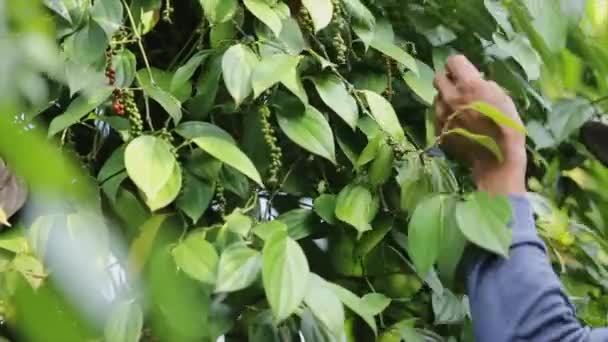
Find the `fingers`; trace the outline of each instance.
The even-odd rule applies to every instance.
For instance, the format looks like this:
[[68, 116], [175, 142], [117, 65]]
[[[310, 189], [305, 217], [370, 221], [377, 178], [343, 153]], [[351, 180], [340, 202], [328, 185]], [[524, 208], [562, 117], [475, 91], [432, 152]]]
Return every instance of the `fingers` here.
[[465, 56], [461, 55], [455, 55], [449, 57], [446, 65], [446, 69], [455, 83], [465, 83], [479, 79], [481, 79], [481, 74], [477, 69]]
[[445, 72], [440, 72], [435, 76], [434, 83], [435, 88], [437, 89], [442, 100], [448, 104], [451, 104], [458, 100], [459, 94], [458, 90], [455, 84], [450, 80]]
[[435, 123], [436, 133], [438, 134], [442, 131], [444, 127], [448, 117], [450, 114], [450, 110], [448, 105], [438, 96], [435, 100]]

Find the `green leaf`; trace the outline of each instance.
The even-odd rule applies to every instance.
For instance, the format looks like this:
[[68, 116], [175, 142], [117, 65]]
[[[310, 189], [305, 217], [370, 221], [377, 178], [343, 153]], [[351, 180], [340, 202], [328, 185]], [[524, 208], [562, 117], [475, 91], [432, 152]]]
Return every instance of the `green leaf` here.
[[376, 186], [380, 186], [386, 183], [392, 174], [393, 168], [394, 156], [393, 149], [385, 142], [383, 140], [379, 147], [375, 158], [370, 166], [369, 171], [369, 175], [372, 185]]
[[499, 1], [491, 0], [484, 0], [484, 4], [489, 13], [490, 13], [496, 22], [505, 33], [507, 37], [511, 37], [511, 36], [516, 33], [509, 19], [510, 14], [508, 10], [503, 3]]
[[362, 92], [366, 98], [372, 115], [375, 120], [383, 130], [397, 141], [401, 143], [405, 142], [405, 134], [394, 109], [390, 103], [383, 97], [375, 92], [364, 90]]
[[130, 142], [125, 151], [124, 159], [127, 172], [129, 176], [137, 186], [148, 198], [153, 198], [165, 185], [171, 177], [177, 162], [171, 151], [171, 146], [163, 140], [152, 136], [143, 135]]
[[336, 337], [341, 336], [344, 330], [344, 324], [345, 318], [343, 306], [340, 300], [332, 290], [324, 279], [313, 273], [309, 273], [308, 290], [304, 298], [304, 301], [318, 320], [323, 323], [326, 328], [333, 333]]
[[375, 335], [377, 335], [377, 327], [375, 321], [374, 316], [379, 313], [378, 309], [380, 309], [386, 302], [378, 296], [369, 297], [364, 300], [348, 290], [336, 284], [328, 283], [328, 285], [341, 301], [347, 307], [361, 317], [371, 328]]
[[434, 47], [438, 47], [443, 46], [452, 42], [458, 38], [455, 32], [445, 26], [441, 24], [431, 29], [428, 29], [422, 32], [427, 39]]
[[163, 208], [172, 203], [176, 199], [180, 192], [182, 185], [182, 173], [180, 165], [175, 162], [173, 170], [170, 176], [167, 181], [158, 192], [151, 196], [145, 196], [145, 201], [149, 208], [153, 211]]
[[287, 232], [277, 231], [266, 242], [263, 251], [263, 281], [265, 293], [273, 313], [276, 323], [282, 322], [292, 314], [299, 306], [307, 292], [307, 288], [309, 273], [308, 263], [305, 255], [300, 246], [294, 241], [287, 236]]
[[231, 166], [247, 176], [263, 187], [260, 175], [251, 161], [236, 145], [234, 141], [230, 135], [217, 126], [203, 122], [187, 122], [182, 124], [176, 129], [178, 133], [187, 139], [191, 140], [203, 150], [215, 158]]
[[432, 158], [426, 162], [426, 169], [429, 175], [431, 185], [433, 192], [440, 193], [451, 193], [458, 192], [459, 188], [458, 180], [457, 179], [449, 165], [448, 165], [446, 160], [438, 158]]
[[497, 196], [491, 197], [488, 193], [482, 192], [475, 192], [464, 202], [458, 203], [456, 210], [456, 217], [459, 228], [468, 240], [482, 248], [500, 255], [504, 257], [508, 257], [510, 244], [511, 244], [512, 232], [507, 226], [511, 218], [511, 207], [507, 198], [503, 196]]
[[199, 0], [203, 9], [206, 18], [212, 24], [216, 24], [223, 23], [231, 19], [235, 14], [237, 10], [238, 6], [237, 0]]
[[222, 62], [222, 55], [214, 55], [207, 61], [202, 69], [201, 74], [196, 84], [196, 95], [189, 104], [188, 108], [194, 117], [198, 119], [204, 118], [212, 108], [215, 102], [219, 86], [219, 81], [222, 74], [222, 70], [221, 66]]
[[251, 217], [245, 215], [238, 209], [237, 209], [226, 217], [225, 219], [228, 230], [239, 235], [243, 237], [247, 237], [252, 227], [253, 223]]
[[191, 152], [189, 157], [186, 162], [186, 167], [191, 173], [197, 177], [201, 178], [210, 182], [214, 182], [219, 178], [223, 163], [207, 153], [200, 149], [196, 149]]
[[416, 60], [408, 53], [393, 43], [380, 37], [379, 38], [377, 33], [376, 35], [369, 45], [373, 48], [386, 55], [390, 57], [410, 70], [415, 74], [418, 74], [418, 69]]
[[117, 218], [127, 227], [139, 227], [151, 216], [147, 207], [140, 200], [140, 199], [131, 192], [120, 186], [116, 195], [116, 199], [114, 202], [110, 202], [111, 207], [116, 214]]
[[544, 4], [543, 2], [537, 1], [524, 1], [533, 19], [532, 24], [536, 31], [542, 38], [547, 48], [549, 48], [552, 53], [560, 53], [566, 46], [568, 30], [568, 19], [562, 12], [560, 6], [560, 2], [552, 2]]
[[32, 256], [24, 254], [18, 254], [12, 261], [11, 265], [14, 270], [18, 272], [23, 276], [33, 289], [38, 289], [42, 285], [43, 281], [46, 277], [44, 267], [40, 261], [36, 258]]
[[315, 29], [315, 33], [328, 26], [332, 20], [334, 8], [331, 0], [302, 0], [302, 4], [308, 11], [312, 20]]
[[314, 215], [312, 210], [301, 208], [291, 210], [279, 216], [276, 220], [285, 223], [289, 237], [295, 240], [299, 240], [309, 236], [316, 232], [319, 226], [319, 222]]
[[177, 69], [171, 80], [170, 89], [172, 93], [176, 93], [180, 88], [184, 87], [192, 77], [196, 70], [201, 64], [208, 56], [207, 53], [199, 52], [190, 58], [184, 65]]
[[369, 163], [375, 159], [377, 155], [381, 145], [385, 143], [385, 136], [382, 134], [376, 134], [368, 143], [359, 156], [356, 163], [356, 167], [361, 167]]
[[537, 120], [529, 120], [526, 126], [527, 134], [533, 142], [536, 150], [541, 150], [550, 147], [555, 146], [555, 139], [547, 127]]
[[136, 59], [134, 54], [130, 50], [126, 49], [122, 49], [117, 51], [115, 56], [112, 57], [112, 66], [115, 71], [115, 87], [123, 88], [131, 86], [135, 77], [136, 71]]
[[337, 199], [337, 195], [327, 194], [322, 194], [314, 200], [313, 204], [314, 210], [324, 221], [332, 225], [336, 224], [337, 220], [335, 215], [335, 211]]
[[108, 39], [102, 27], [95, 21], [89, 21], [86, 25], [78, 30], [71, 41], [72, 44], [70, 53], [72, 54], [72, 58], [84, 64], [92, 64], [101, 60], [104, 56], [104, 52], [107, 46]]
[[247, 9], [257, 18], [271, 29], [274, 34], [278, 37], [282, 30], [282, 20], [280, 16], [266, 1], [262, 0], [243, 0], [244, 4]]
[[415, 155], [410, 155], [405, 158], [404, 162], [399, 170], [397, 180], [401, 188], [401, 209], [411, 213], [419, 202], [430, 193], [432, 192], [432, 185], [426, 170], [419, 157]]
[[303, 104], [308, 104], [308, 97], [301, 80], [299, 72], [297, 68], [292, 68], [285, 74], [281, 80], [281, 83], [295, 95], [298, 97]]
[[181, 102], [170, 93], [164, 90], [157, 86], [145, 83], [141, 85], [144, 90], [144, 92], [161, 105], [162, 108], [171, 116], [173, 120], [176, 125], [180, 122], [182, 117], [181, 106]]
[[214, 195], [214, 184], [206, 180], [203, 180], [196, 177], [189, 171], [184, 171], [183, 188], [176, 201], [177, 207], [187, 215], [191, 219], [194, 224], [200, 219], [208, 207]]
[[282, 23], [282, 29], [280, 34], [279, 39], [284, 45], [286, 49], [291, 55], [296, 56], [300, 54], [303, 51], [309, 48], [309, 45], [305, 39], [296, 19], [291, 17], [285, 19]]
[[435, 73], [428, 65], [417, 60], [418, 73], [411, 71], [406, 72], [403, 76], [406, 83], [419, 98], [428, 106], [432, 105], [437, 92], [433, 85]]
[[522, 67], [526, 74], [528, 80], [537, 80], [540, 76], [542, 61], [539, 55], [531, 45], [530, 41], [524, 35], [517, 35], [512, 40], [508, 41], [497, 34], [493, 34], [493, 39], [495, 43], [495, 48], [489, 50], [489, 54], [497, 57], [503, 59], [507, 57], [511, 57]]
[[275, 232], [280, 231], [287, 233], [288, 229], [286, 224], [281, 221], [277, 220], [265, 222], [253, 227], [252, 231], [256, 236], [265, 241], [267, 241]]
[[456, 218], [456, 212], [457, 198], [452, 196], [443, 201], [442, 235], [440, 244], [441, 248], [437, 260], [437, 268], [440, 278], [445, 284], [449, 285], [454, 283], [457, 270], [466, 246], [466, 239], [459, 228]]
[[106, 101], [112, 93], [112, 87], [104, 87], [97, 90], [89, 96], [82, 95], [76, 98], [70, 105], [64, 113], [54, 118], [49, 125], [48, 135], [52, 136], [58, 133], [76, 123], [86, 115]]
[[409, 223], [408, 232], [407, 247], [408, 253], [412, 259], [417, 271], [422, 277], [426, 276], [433, 266], [439, 255], [443, 224], [444, 197], [440, 195], [427, 198], [416, 206]]
[[229, 48], [224, 54], [222, 60], [222, 64], [223, 76], [226, 87], [238, 107], [242, 103], [244, 99], [248, 97], [252, 90], [251, 79], [253, 71], [258, 62], [257, 57], [249, 47], [241, 44], [236, 44]]
[[526, 131], [524, 126], [514, 120], [506, 114], [501, 112], [500, 110], [491, 105], [487, 103], [477, 101], [479, 102], [474, 102], [466, 107], [466, 109], [474, 110], [487, 117], [493, 121], [498, 125], [506, 126], [515, 130], [525, 135]]
[[359, 112], [357, 103], [355, 99], [348, 91], [343, 81], [338, 77], [332, 74], [325, 74], [325, 75], [314, 78], [313, 82], [319, 95], [326, 105], [330, 108], [337, 114], [354, 130], [357, 124], [359, 116]]
[[374, 226], [372, 230], [364, 233], [357, 243], [355, 249], [355, 256], [362, 257], [367, 255], [382, 242], [385, 237], [393, 227], [393, 221], [391, 218], [384, 216], [380, 216], [379, 219], [374, 220], [373, 225]]
[[264, 58], [256, 65], [252, 75], [251, 80], [255, 99], [266, 90], [284, 79], [286, 74], [289, 74], [292, 70], [297, 68], [300, 60], [300, 56], [293, 56], [285, 54], [276, 54]]
[[129, 274], [138, 275], [144, 267], [148, 260], [152, 252], [155, 241], [161, 228], [166, 221], [168, 217], [167, 215], [154, 215], [144, 222], [142, 226], [138, 230], [139, 235], [133, 240], [129, 249], [128, 264]]
[[133, 301], [125, 301], [115, 304], [109, 315], [104, 331], [105, 342], [137, 342], [140, 340], [143, 327], [143, 313], [139, 306]]
[[561, 143], [578, 130], [586, 122], [594, 115], [595, 111], [594, 107], [586, 100], [581, 98], [576, 98], [572, 99], [564, 99], [554, 104], [552, 109], [548, 116], [547, 126], [555, 138], [556, 143]]
[[373, 316], [380, 314], [382, 312], [390, 305], [391, 299], [380, 293], [368, 293], [361, 298], [361, 302], [362, 306], [367, 312]]
[[96, 0], [93, 5], [90, 11], [91, 17], [94, 20], [103, 28], [107, 37], [112, 37], [117, 30], [121, 27], [123, 19], [123, 7], [121, 1], [111, 0]]
[[341, 192], [339, 193], [336, 204], [335, 214], [338, 219], [351, 225], [361, 234], [364, 232], [372, 229], [370, 223], [373, 219], [378, 209], [378, 203], [376, 198], [372, 194], [367, 187], [361, 185], [351, 184], [343, 188]]
[[225, 164], [221, 171], [219, 181], [223, 184], [225, 189], [230, 192], [238, 196], [242, 199], [247, 199], [250, 195], [250, 186], [248, 178], [240, 172], [233, 168]]
[[294, 142], [303, 148], [328, 160], [335, 164], [336, 163], [335, 154], [335, 148], [332, 130], [329, 124], [323, 115], [318, 110], [311, 106], [307, 106], [305, 111], [300, 114], [277, 112], [277, 120], [280, 127], [285, 134]]
[[425, 342], [425, 338], [413, 327], [408, 326], [404, 326], [399, 329], [399, 330], [401, 338], [405, 341], [410, 342]]
[[317, 319], [309, 308], [304, 308], [303, 312], [299, 315], [301, 319], [300, 330], [301, 334], [305, 341], [320, 342], [332, 342], [336, 341], [336, 337], [326, 328], [324, 324]]
[[283, 342], [283, 338], [278, 326], [273, 322], [272, 312], [269, 310], [264, 310], [256, 314], [252, 317], [251, 322], [247, 328], [248, 342]]
[[148, 69], [140, 69], [137, 73], [138, 83], [141, 83], [144, 90], [149, 89], [159, 89], [170, 94], [181, 103], [190, 98], [192, 91], [192, 86], [190, 82], [184, 81], [180, 85], [173, 89], [171, 86], [175, 75], [171, 72], [152, 67], [148, 73]]
[[[95, 92], [97, 89], [105, 87], [108, 85], [108, 81], [104, 73], [87, 64], [82, 64], [72, 61], [65, 61], [65, 76], [70, 92], [70, 97], [74, 96], [78, 92], [82, 91], [82, 95], [90, 95], [91, 92]], [[119, 75], [119, 70], [116, 70], [116, 83], [117, 85], [122, 75]], [[113, 62], [119, 56], [114, 56]]]
[[354, 22], [354, 26], [359, 27], [362, 29], [368, 30], [373, 32], [376, 24], [376, 19], [370, 10], [359, 0], [344, 0], [342, 2], [346, 10], [351, 16]]
[[[0, 234], [0, 249], [6, 250], [16, 254], [25, 253], [28, 251], [28, 241], [24, 234], [23, 230], [16, 227], [5, 231]], [[4, 211], [0, 205], [0, 216], [5, 215]], [[41, 217], [34, 222], [35, 225], [38, 222], [39, 227], [40, 223]], [[6, 216], [4, 222], [0, 222], [0, 224], [6, 224]]]
[[201, 232], [195, 232], [190, 234], [172, 250], [172, 254], [177, 267], [191, 277], [204, 283], [213, 284], [216, 282], [217, 274], [217, 267], [219, 260], [218, 254], [212, 244], [205, 240], [205, 235]]
[[465, 319], [467, 310], [462, 300], [457, 297], [457, 296], [447, 289], [445, 289], [441, 295], [434, 293], [432, 295], [432, 305], [435, 316], [435, 324], [456, 324], [460, 323]]
[[44, 0], [43, 3], [50, 9], [71, 24], [72, 24], [72, 19], [68, 10], [63, 0]]
[[234, 19], [229, 21], [215, 25], [210, 28], [209, 39], [211, 48], [215, 50], [220, 50], [224, 47], [229, 46], [237, 38], [238, 30], [240, 23], [236, 21], [239, 19]]
[[262, 267], [262, 260], [260, 252], [257, 251], [240, 244], [235, 244], [224, 250], [220, 258], [218, 269], [218, 275], [216, 285], [215, 292], [234, 292], [249, 287], [257, 278]]
[[498, 161], [502, 162], [503, 158], [502, 152], [495, 140], [488, 136], [484, 135], [476, 134], [462, 128], [455, 128], [450, 130], [445, 134], [458, 134], [471, 140], [481, 145], [490, 151], [498, 160]]

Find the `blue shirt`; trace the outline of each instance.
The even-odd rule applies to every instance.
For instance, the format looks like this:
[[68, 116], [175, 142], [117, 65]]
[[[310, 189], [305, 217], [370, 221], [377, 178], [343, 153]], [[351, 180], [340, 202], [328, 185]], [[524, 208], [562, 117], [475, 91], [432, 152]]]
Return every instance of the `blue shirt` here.
[[592, 329], [582, 326], [575, 315], [574, 307], [569, 301], [557, 276], [554, 272], [549, 261], [546, 248], [536, 231], [531, 206], [525, 197], [512, 196], [513, 218], [511, 223], [513, 238], [509, 259], [483, 252], [467, 270], [467, 284], [475, 335], [477, 342], [512, 342], [516, 341], [547, 342], [557, 341], [564, 342], [585, 342], [608, 341], [608, 328]]

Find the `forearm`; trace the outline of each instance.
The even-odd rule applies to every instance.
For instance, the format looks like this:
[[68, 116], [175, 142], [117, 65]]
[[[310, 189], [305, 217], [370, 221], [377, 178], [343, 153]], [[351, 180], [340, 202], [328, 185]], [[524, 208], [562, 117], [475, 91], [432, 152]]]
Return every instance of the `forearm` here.
[[482, 252], [468, 270], [467, 285], [477, 342], [546, 341], [608, 341], [608, 330], [603, 329], [592, 331], [581, 326], [574, 313], [574, 309], [568, 300], [549, 262], [545, 246], [536, 232], [530, 205], [524, 197], [514, 195], [511, 199], [513, 206], [513, 220], [511, 226], [513, 230], [513, 241], [510, 258], [506, 259]]

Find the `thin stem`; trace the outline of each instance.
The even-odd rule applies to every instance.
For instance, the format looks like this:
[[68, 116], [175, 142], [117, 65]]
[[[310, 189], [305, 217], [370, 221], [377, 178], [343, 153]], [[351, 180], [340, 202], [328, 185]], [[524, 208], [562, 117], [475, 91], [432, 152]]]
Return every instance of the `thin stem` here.
[[594, 100], [590, 100], [589, 103], [592, 105], [594, 105], [598, 103], [603, 102], [607, 100], [608, 100], [608, 95], [606, 95]]
[[267, 218], [271, 217], [270, 216], [271, 211], [272, 207], [272, 203], [274, 199], [279, 192], [279, 191], [284, 185], [291, 174], [300, 161], [302, 159], [299, 159], [294, 162], [288, 170], [276, 190], [272, 193], [268, 199], [267, 204]]
[[150, 113], [149, 97], [144, 91], [144, 99], [146, 116], [146, 120], [151, 130], [155, 130], [153, 125]]
[[126, 2], [126, 0], [121, 0], [127, 12], [132, 29], [136, 39], [135, 39], [142, 55], [143, 60], [150, 78], [151, 83], [155, 85], [156, 84], [153, 77], [150, 64], [142, 42], [142, 38], [140, 33], [135, 22], [134, 18], [129, 6]]
[[[376, 289], [375, 288], [367, 276], [365, 276], [364, 279], [366, 283], [370, 289], [373, 293], [377, 293]], [[383, 329], [385, 327], [384, 318], [382, 312], [381, 312], [377, 315], [379, 316], [380, 325]]]
[[125, 39], [125, 40], [110, 42], [111, 45], [120, 45], [133, 43], [137, 43], [137, 39]]
[[61, 140], [60, 139], [61, 143], [61, 147], [63, 147], [65, 145], [65, 141], [67, 137], [68, 131], [68, 129], [64, 129], [62, 133]]
[[454, 132], [448, 129], [450, 125], [455, 118], [462, 113], [464, 112], [460, 111], [457, 111], [455, 112], [449, 116], [441, 131], [440, 135], [438, 135], [433, 143], [421, 152], [421, 155], [426, 154], [428, 154], [432, 149], [441, 144], [442, 140], [448, 135]]
[[425, 281], [416, 271], [415, 267], [400, 251], [393, 246], [389, 245], [388, 244], [388, 248], [392, 250], [404, 263], [409, 266], [411, 270], [415, 272], [416, 276], [422, 280], [423, 281]]
[[175, 148], [176, 151], [179, 150], [184, 147], [189, 146], [192, 142], [189, 140], [185, 140], [185, 141], [181, 143], [181, 144], [176, 147]]
[[[133, 32], [136, 38], [137, 44], [142, 55], [142, 57], [152, 85], [156, 85], [151, 69], [149, 61], [142, 42], [142, 38], [140, 33], [137, 27], [132, 13], [129, 6], [126, 2], [126, 0], [122, 0], [123, 5], [126, 9]], [[144, 92], [144, 96], [146, 115], [146, 119], [149, 126], [151, 130], [154, 130], [150, 114], [149, 100], [147, 95]], [[136, 72], [135, 76], [139, 84], [144, 85], [140, 78]]]
[[192, 42], [200, 31], [199, 27], [192, 32], [192, 33], [184, 45], [180, 50], [175, 56], [169, 65], [168, 69], [170, 70], [174, 68], [176, 63], [180, 60], [179, 59], [186, 49]]

